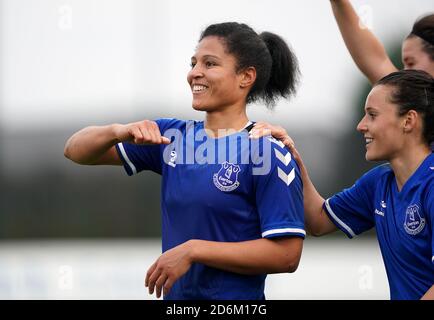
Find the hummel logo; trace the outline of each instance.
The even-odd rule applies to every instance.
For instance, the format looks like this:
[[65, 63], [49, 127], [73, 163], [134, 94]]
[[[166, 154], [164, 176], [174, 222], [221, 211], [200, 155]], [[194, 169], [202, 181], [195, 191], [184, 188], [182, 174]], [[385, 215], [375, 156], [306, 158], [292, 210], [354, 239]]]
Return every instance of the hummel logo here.
[[286, 174], [279, 166], [278, 168], [278, 175], [281, 180], [288, 186], [289, 186], [294, 179], [295, 177], [295, 169], [293, 168], [289, 174]]
[[279, 150], [275, 149], [275, 154], [278, 159], [287, 167], [291, 160], [291, 154], [289, 152], [284, 156]]
[[168, 165], [174, 168], [176, 167], [176, 163], [175, 163], [177, 156], [177, 155], [176, 151], [171, 151], [170, 157], [170, 161], [169, 161]]
[[376, 209], [375, 208], [375, 212], [377, 215], [384, 216], [384, 212], [380, 211]]
[[386, 208], [387, 207], [385, 202], [383, 201], [382, 200], [380, 204], [382, 208]]

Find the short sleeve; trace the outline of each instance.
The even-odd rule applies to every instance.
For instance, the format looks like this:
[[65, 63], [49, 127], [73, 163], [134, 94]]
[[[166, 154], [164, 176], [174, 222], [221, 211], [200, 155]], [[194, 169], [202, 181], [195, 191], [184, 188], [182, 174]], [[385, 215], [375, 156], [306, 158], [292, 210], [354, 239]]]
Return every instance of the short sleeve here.
[[[123, 163], [124, 168], [128, 175], [133, 175], [145, 170], [150, 170], [159, 174], [162, 174], [162, 147], [166, 145], [138, 145], [125, 142], [116, 144], [116, 149]], [[164, 135], [165, 131], [168, 130], [175, 119], [159, 119], [155, 121], [158, 124], [161, 134]]]
[[[268, 238], [284, 236], [296, 236], [304, 238], [306, 234], [304, 226], [304, 218], [303, 197], [302, 192], [303, 188], [299, 170], [290, 152], [276, 142], [270, 142], [269, 138], [265, 138], [262, 145], [264, 152], [260, 155], [264, 162], [260, 164], [264, 167], [260, 170], [253, 170], [253, 175], [255, 183], [256, 202], [260, 217], [261, 232], [263, 238]], [[260, 169], [257, 165], [254, 169]]]
[[434, 265], [434, 180], [431, 180], [431, 182], [429, 185], [427, 194], [424, 200], [424, 205], [426, 212], [428, 218], [431, 236], [431, 260]]
[[375, 223], [373, 214], [374, 210], [373, 206], [374, 194], [379, 177], [379, 170], [376, 168], [367, 173], [363, 176], [350, 188], [346, 189], [326, 200], [324, 204], [324, 209], [333, 223], [350, 238], [360, 234], [374, 227]]

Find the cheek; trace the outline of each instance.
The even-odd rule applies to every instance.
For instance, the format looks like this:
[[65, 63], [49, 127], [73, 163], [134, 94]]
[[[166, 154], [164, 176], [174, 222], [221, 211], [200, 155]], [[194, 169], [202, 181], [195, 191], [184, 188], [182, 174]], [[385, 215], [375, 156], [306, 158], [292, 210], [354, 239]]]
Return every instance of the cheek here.
[[382, 131], [381, 133], [385, 139], [386, 143], [391, 146], [396, 144], [397, 142], [401, 141], [403, 137], [401, 136], [404, 134], [402, 128], [395, 124], [391, 124], [389, 128], [389, 129]]

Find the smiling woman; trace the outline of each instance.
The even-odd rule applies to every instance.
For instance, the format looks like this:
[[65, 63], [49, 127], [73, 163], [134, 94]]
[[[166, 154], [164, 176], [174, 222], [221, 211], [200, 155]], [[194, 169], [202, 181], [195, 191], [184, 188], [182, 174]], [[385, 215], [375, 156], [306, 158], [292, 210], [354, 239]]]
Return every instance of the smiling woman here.
[[[268, 127], [272, 134], [283, 141], [292, 151], [300, 167], [303, 183], [306, 230], [317, 237], [341, 229], [350, 239], [375, 227], [389, 282], [391, 299], [434, 299], [434, 155], [429, 146], [434, 140], [434, 79], [424, 71], [406, 70], [393, 73], [383, 78], [375, 84], [366, 101], [365, 115], [357, 127], [366, 139], [366, 159], [370, 161], [385, 161], [389, 163], [377, 167], [365, 174], [352, 186], [326, 200], [318, 193], [310, 179], [306, 168], [292, 141], [281, 128]], [[257, 129], [268, 126], [262, 123]]]
[[65, 156], [78, 163], [91, 165], [102, 164], [123, 165], [129, 176], [147, 169], [162, 175], [162, 227], [163, 253], [146, 273], [145, 284], [158, 298], [163, 291], [164, 299], [264, 299], [265, 276], [270, 273], [294, 272], [298, 266], [305, 234], [304, 227], [302, 185], [298, 167], [284, 146], [269, 136], [256, 141], [250, 140], [248, 131], [253, 125], [246, 115], [246, 104], [261, 100], [270, 108], [278, 97], [289, 97], [294, 93], [298, 74], [297, 60], [283, 39], [272, 33], [258, 34], [246, 24], [231, 22], [211, 25], [203, 32], [191, 62], [192, 66], [187, 78], [193, 95], [192, 108], [205, 112], [205, 121], [185, 121], [174, 119], [147, 120], [124, 125], [116, 124], [100, 127], [88, 127], [74, 134], [66, 143]]

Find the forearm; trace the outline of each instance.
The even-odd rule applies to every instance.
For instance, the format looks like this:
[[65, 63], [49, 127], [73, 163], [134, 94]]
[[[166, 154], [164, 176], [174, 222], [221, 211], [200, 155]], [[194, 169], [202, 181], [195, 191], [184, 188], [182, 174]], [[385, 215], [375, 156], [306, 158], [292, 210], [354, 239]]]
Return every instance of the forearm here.
[[434, 300], [434, 284], [424, 295], [421, 299], [422, 300]]
[[297, 268], [301, 254], [303, 238], [285, 238], [272, 240], [263, 238], [255, 240], [240, 242], [218, 242], [199, 240], [191, 240], [192, 250], [192, 262], [202, 263], [208, 266], [236, 273], [248, 275], [272, 273], [294, 272]]
[[336, 231], [337, 229], [333, 223], [329, 218], [325, 212], [323, 208], [325, 200], [318, 192], [311, 180], [308, 173], [307, 169], [304, 164], [300, 157], [300, 161], [298, 161], [302, 179], [303, 183], [304, 209], [305, 223], [306, 231], [310, 234], [314, 236], [319, 236], [327, 234]]
[[349, 0], [331, 0], [332, 9], [337, 23], [345, 43], [354, 61], [360, 70], [367, 76], [371, 83], [375, 83], [384, 76], [397, 70], [390, 60], [382, 44], [368, 28], [363, 27], [357, 14]]
[[117, 125], [113, 124], [114, 125], [102, 126], [93, 126], [87, 127], [77, 132], [69, 138], [65, 146], [64, 152], [65, 156], [76, 163], [83, 164], [92, 165], [105, 153], [118, 142], [115, 129]]

